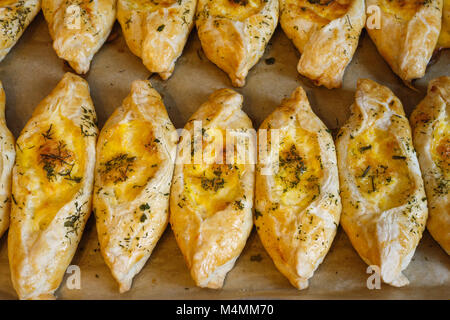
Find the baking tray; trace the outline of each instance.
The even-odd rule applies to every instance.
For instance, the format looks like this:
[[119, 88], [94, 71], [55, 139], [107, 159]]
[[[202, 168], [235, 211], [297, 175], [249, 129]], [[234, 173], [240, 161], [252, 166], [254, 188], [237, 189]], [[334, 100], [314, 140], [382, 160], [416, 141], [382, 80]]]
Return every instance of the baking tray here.
[[[91, 215], [72, 264], [79, 265], [81, 272], [81, 289], [70, 290], [66, 285], [67, 275], [56, 294], [61, 299], [262, 299], [450, 299], [450, 259], [429, 234], [425, 233], [408, 268], [404, 272], [412, 284], [400, 289], [381, 283], [381, 289], [368, 290], [366, 283], [369, 276], [366, 272], [367, 266], [359, 257], [340, 227], [330, 251], [310, 282], [309, 289], [299, 291], [291, 286], [286, 278], [279, 273], [253, 230], [245, 248], [234, 268], [228, 275], [222, 290], [201, 289], [195, 286], [169, 226], [141, 273], [136, 276], [132, 289], [127, 293], [119, 294], [118, 288], [100, 254], [94, 219]], [[249, 73], [246, 86], [235, 90], [244, 95], [244, 108], [256, 129], [273, 109], [299, 85], [306, 90], [314, 111], [334, 133], [346, 121], [353, 98], [357, 79], [367, 77], [389, 87], [402, 100], [407, 116], [425, 95], [428, 81], [438, 76], [450, 74], [450, 51], [441, 52], [440, 56], [428, 69], [425, 77], [415, 82], [417, 92], [405, 87], [380, 56], [367, 34], [363, 32], [358, 49], [345, 74], [342, 88], [331, 90], [316, 87], [307, 79], [299, 75], [295, 69], [300, 55], [278, 26], [262, 59]], [[7, 123], [16, 138], [39, 102], [51, 91], [70, 68], [55, 55], [43, 15], [39, 14], [17, 44], [0, 65], [0, 78], [3, 82], [7, 99]], [[190, 116], [207, 98], [210, 93], [217, 89], [231, 86], [228, 76], [209, 61], [203, 53], [194, 28], [170, 80], [163, 82], [156, 75], [150, 78], [153, 85], [161, 94], [171, 119], [177, 128], [182, 128]], [[149, 78], [150, 74], [139, 59], [129, 52], [117, 22], [110, 38], [93, 60], [90, 72], [84, 77], [89, 83], [101, 128], [114, 109], [118, 107], [128, 93], [132, 80]], [[0, 241], [0, 299], [17, 299], [12, 287], [7, 257], [7, 238], [5, 234]]]

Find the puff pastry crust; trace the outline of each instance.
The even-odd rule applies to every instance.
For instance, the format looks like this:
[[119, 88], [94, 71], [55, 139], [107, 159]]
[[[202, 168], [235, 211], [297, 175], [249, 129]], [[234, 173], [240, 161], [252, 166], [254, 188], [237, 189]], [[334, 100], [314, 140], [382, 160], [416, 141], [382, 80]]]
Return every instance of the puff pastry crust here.
[[14, 138], [7, 126], [5, 116], [5, 94], [1, 81], [0, 84], [0, 239], [9, 226], [10, 207], [11, 199], [11, 179], [12, 171], [15, 159], [15, 155]]
[[128, 46], [133, 53], [142, 59], [144, 64], [148, 70], [154, 73], [158, 73], [163, 80], [169, 79], [174, 69], [176, 61], [182, 52], [194, 23], [194, 18], [197, 2], [197, 0], [118, 0], [118, 11], [117, 18], [121, 25], [124, 36]]
[[116, 18], [116, 0], [42, 0], [42, 10], [49, 27], [49, 31], [53, 41], [53, 47], [59, 58], [66, 60], [75, 71], [79, 74], [86, 74], [89, 70], [91, 61], [96, 53], [100, 50], [110, 33]]
[[[254, 181], [254, 161], [243, 161], [255, 157], [254, 142], [250, 139], [246, 143], [248, 147], [246, 152], [237, 153], [247, 158], [238, 158], [236, 152], [230, 153], [224, 150], [234, 150], [239, 144], [232, 142], [234, 138], [238, 139], [247, 137], [252, 130], [252, 122], [242, 110], [243, 96], [230, 89], [222, 89], [213, 93], [209, 98], [194, 114], [187, 123], [179, 144], [170, 199], [170, 222], [178, 244], [185, 258], [187, 265], [196, 284], [201, 287], [221, 288], [227, 273], [231, 270], [244, 247], [253, 225], [252, 216]], [[201, 130], [195, 127], [201, 120]], [[225, 149], [220, 142], [226, 144]]]
[[0, 2], [0, 61], [2, 61], [11, 49], [17, 42], [25, 30], [35, 17], [40, 10], [40, 0], [4, 0]]
[[[323, 260], [329, 249], [335, 236], [341, 212], [341, 205], [336, 155], [333, 139], [329, 131], [323, 123], [313, 112], [303, 89], [299, 86], [289, 98], [282, 103], [262, 124], [259, 130], [266, 130], [268, 148], [277, 148], [277, 152], [269, 153], [266, 161], [262, 161], [261, 156], [256, 169], [255, 212], [254, 222], [261, 240], [276, 266], [298, 290], [308, 288], [308, 280]], [[276, 140], [272, 136], [272, 131], [280, 135]], [[265, 167], [272, 172], [264, 172]], [[260, 148], [264, 144], [260, 141]]]
[[340, 131], [336, 142], [343, 209], [341, 217], [341, 224], [357, 252], [368, 265], [375, 265], [380, 268], [382, 281], [394, 286], [405, 286], [410, 281], [401, 273], [409, 264], [424, 230], [428, 213], [425, 193], [419, 165], [412, 143], [411, 130], [400, 101], [388, 88], [366, 79], [359, 79], [355, 98], [350, 118]]
[[90, 96], [87, 82], [74, 74], [66, 73], [58, 85], [37, 107], [16, 142], [16, 163], [13, 170], [11, 223], [8, 238], [8, 253], [13, 285], [20, 299], [47, 299], [54, 298], [53, 294], [59, 286], [75, 252], [91, 210], [91, 196], [93, 187], [97, 131], [95, 110]]
[[199, 0], [197, 12], [196, 26], [203, 50], [207, 58], [228, 74], [234, 86], [241, 87], [245, 85], [245, 80], [249, 70], [257, 63], [263, 54], [266, 46], [278, 24], [279, 6], [278, 0]]
[[413, 136], [414, 142], [422, 172], [428, 199], [429, 217], [427, 223], [427, 228], [433, 237], [450, 256], [450, 77], [443, 76], [429, 82], [427, 95], [420, 103], [411, 115], [410, 120], [413, 131]]
[[169, 195], [176, 153], [177, 133], [169, 118], [160, 95], [151, 85], [150, 81], [133, 81], [130, 93], [123, 103], [111, 116], [100, 133], [97, 145], [97, 155], [93, 201], [100, 247], [106, 263], [119, 284], [121, 293], [129, 290], [134, 276], [142, 269], [152, 252], [168, 223]]
[[297, 68], [299, 73], [311, 79], [317, 85], [322, 85], [330, 89], [341, 87], [345, 69], [350, 62], [356, 50], [361, 32], [366, 20], [364, 0], [333, 0], [329, 1], [291, 0], [280, 0], [281, 11], [280, 23], [285, 33], [292, 41], [301, 54]]
[[450, 0], [443, 0], [442, 21], [440, 34], [438, 39], [437, 50], [441, 49], [450, 48]]
[[411, 0], [366, 0], [367, 7], [372, 6], [378, 6], [380, 10], [380, 29], [367, 27], [368, 33], [375, 44], [379, 52], [390, 66], [393, 71], [404, 81], [408, 82], [414, 79], [423, 77], [425, 73], [427, 65], [430, 60], [438, 39], [441, 28], [442, 7], [443, 3], [442, 0], [412, 1]]

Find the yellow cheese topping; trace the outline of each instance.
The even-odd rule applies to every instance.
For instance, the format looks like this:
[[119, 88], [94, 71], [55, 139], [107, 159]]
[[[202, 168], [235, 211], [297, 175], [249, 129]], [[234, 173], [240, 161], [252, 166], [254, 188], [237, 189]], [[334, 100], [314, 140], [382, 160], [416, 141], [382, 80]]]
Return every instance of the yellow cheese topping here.
[[350, 0], [298, 0], [300, 1], [289, 0], [286, 5], [286, 10], [294, 10], [299, 16], [311, 21], [324, 25], [331, 21], [341, 17], [347, 12], [351, 2]]
[[[218, 164], [206, 165], [184, 165], [184, 170], [186, 185], [185, 187], [188, 192], [190, 202], [194, 205], [202, 208], [201, 213], [204, 219], [205, 219], [217, 212], [223, 210], [241, 193], [240, 176], [241, 168], [236, 165]], [[242, 204], [237, 203], [236, 206], [241, 208]]]
[[363, 196], [373, 204], [378, 206], [383, 211], [393, 208], [405, 203], [405, 199], [412, 193], [415, 186], [407, 166], [407, 158], [403, 153], [396, 139], [387, 131], [374, 128], [370, 128], [357, 137], [351, 140], [348, 151], [350, 169], [355, 178], [357, 187]]
[[422, 5], [430, 5], [432, 0], [381, 0], [381, 9], [386, 12], [396, 16], [396, 17], [407, 21], [412, 19], [415, 14]]
[[[431, 145], [431, 153], [433, 160], [438, 166], [442, 172], [445, 180], [450, 181], [450, 124], [444, 121], [440, 121], [435, 127], [433, 133], [433, 137]], [[448, 183], [445, 183], [446, 187], [446, 194], [448, 191]]]
[[[193, 206], [200, 209], [199, 212], [202, 216], [205, 219], [219, 211], [223, 210], [231, 204], [238, 210], [243, 209], [243, 204], [239, 203], [235, 200], [242, 192], [242, 188], [240, 179], [243, 169], [243, 164], [237, 163], [237, 153], [234, 148], [234, 164], [228, 164], [226, 160], [226, 146], [224, 147], [226, 141], [226, 137], [224, 131], [218, 128], [211, 128], [203, 132], [202, 139], [202, 150], [196, 150], [192, 152], [191, 164], [185, 164], [183, 170], [185, 177], [185, 189], [188, 197], [177, 204], [182, 208], [187, 200]], [[199, 151], [201, 151], [203, 155], [202, 161], [197, 164], [195, 160]], [[192, 148], [196, 147], [192, 141]]]
[[140, 10], [144, 11], [149, 10], [150, 12], [154, 11], [159, 8], [162, 8], [169, 7], [178, 1], [176, 0], [127, 0], [127, 5], [133, 10]]
[[282, 143], [282, 147], [279, 153], [279, 170], [275, 177], [275, 181], [278, 187], [282, 192], [281, 201], [283, 205], [290, 206], [296, 206], [301, 210], [305, 209], [320, 193], [320, 186], [319, 181], [322, 177], [322, 166], [320, 154], [320, 148], [317, 141], [316, 134], [307, 131], [301, 128], [297, 128], [296, 133], [294, 137], [289, 136], [284, 139]]
[[98, 168], [102, 181], [105, 186], [113, 187], [114, 194], [117, 204], [133, 200], [141, 191], [149, 180], [153, 177], [161, 162], [157, 154], [157, 148], [160, 141], [154, 136], [151, 124], [149, 122], [141, 120], [132, 120], [113, 127], [108, 130], [104, 139], [105, 143], [101, 148]]
[[214, 16], [225, 17], [234, 20], [242, 21], [253, 15], [259, 13], [263, 7], [266, 1], [262, 0], [215, 0], [210, 2], [210, 14]]
[[78, 156], [84, 154], [85, 150], [84, 138], [80, 134], [80, 128], [75, 126], [72, 121], [62, 117], [40, 125], [41, 131], [35, 133], [25, 141], [17, 145], [18, 150], [16, 161], [21, 182], [36, 195], [33, 213], [34, 228], [44, 230], [53, 219], [55, 215], [79, 190], [85, 167], [86, 158]]
[[442, 21], [441, 29], [438, 41], [437, 48], [450, 48], [450, 0], [444, 0], [443, 8]]

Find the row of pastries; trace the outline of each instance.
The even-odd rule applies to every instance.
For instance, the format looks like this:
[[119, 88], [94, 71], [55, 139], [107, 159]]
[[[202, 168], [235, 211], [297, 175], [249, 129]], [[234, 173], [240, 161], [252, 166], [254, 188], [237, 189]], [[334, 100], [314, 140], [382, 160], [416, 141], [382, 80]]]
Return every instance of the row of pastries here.
[[[169, 222], [194, 282], [200, 287], [220, 288], [242, 251], [254, 224], [264, 247], [278, 269], [297, 289], [304, 289], [329, 250], [339, 225], [343, 227], [356, 251], [367, 264], [380, 266], [383, 281], [394, 286], [405, 286], [409, 281], [402, 273], [411, 260], [425, 227], [445, 251], [450, 255], [450, 109], [450, 78], [445, 76], [430, 81], [427, 94], [407, 120], [401, 102], [388, 88], [368, 79], [358, 80], [351, 116], [334, 139], [324, 123], [314, 114], [304, 90], [300, 86], [265, 119], [258, 130], [258, 140], [246, 139], [253, 128], [251, 120], [242, 109], [243, 96], [230, 89], [216, 90], [193, 114], [179, 135], [167, 114], [161, 97], [148, 81], [133, 81], [129, 94], [98, 133], [95, 109], [90, 96], [88, 83], [77, 75], [67, 73], [53, 91], [38, 105], [16, 141], [7, 128], [5, 120], [5, 93], [0, 90], [0, 184], [0, 236], [8, 229], [8, 254], [13, 285], [20, 299], [40, 299], [53, 298], [74, 255], [90, 212], [94, 213], [101, 252], [122, 293], [130, 290], [134, 276], [142, 269]], [[245, 150], [243, 159], [234, 151], [243, 145]]]
[[450, 47], [450, 0], [294, 0], [93, 0], [2, 0], [0, 6], [0, 61], [4, 58], [42, 7], [57, 55], [68, 62], [77, 73], [82, 74], [88, 72], [92, 59], [105, 42], [117, 17], [127, 44], [131, 51], [142, 60], [149, 71], [159, 74], [162, 79], [168, 79], [173, 72], [177, 58], [181, 55], [189, 34], [195, 22], [205, 56], [230, 76], [233, 86], [244, 87], [247, 73], [260, 59], [279, 21], [282, 28], [301, 54], [297, 68], [299, 73], [310, 79], [317, 85], [322, 85], [328, 88], [337, 88], [341, 86], [344, 73], [357, 48], [360, 35], [365, 25], [379, 52], [398, 76], [408, 84], [415, 79], [423, 77], [434, 50]]

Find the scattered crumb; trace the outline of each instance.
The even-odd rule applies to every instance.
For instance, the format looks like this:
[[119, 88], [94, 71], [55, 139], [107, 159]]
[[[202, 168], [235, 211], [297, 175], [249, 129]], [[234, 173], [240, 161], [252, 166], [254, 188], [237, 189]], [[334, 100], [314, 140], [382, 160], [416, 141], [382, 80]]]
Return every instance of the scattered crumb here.
[[250, 257], [250, 260], [253, 261], [258, 262], [262, 261], [262, 258], [260, 254], [256, 254], [258, 255], [254, 255]]
[[273, 65], [275, 62], [276, 61], [274, 57], [270, 57], [270, 58], [265, 59], [265, 63], [268, 65]]

